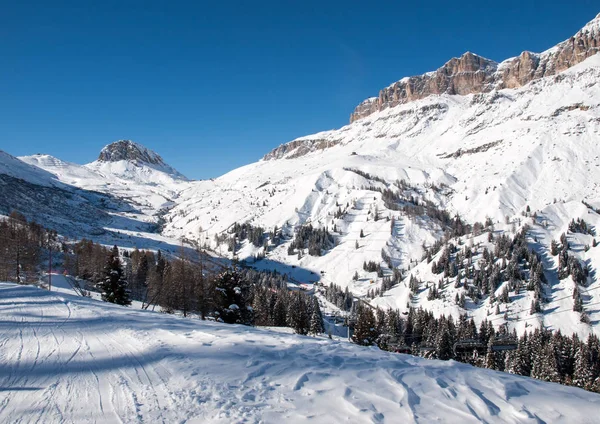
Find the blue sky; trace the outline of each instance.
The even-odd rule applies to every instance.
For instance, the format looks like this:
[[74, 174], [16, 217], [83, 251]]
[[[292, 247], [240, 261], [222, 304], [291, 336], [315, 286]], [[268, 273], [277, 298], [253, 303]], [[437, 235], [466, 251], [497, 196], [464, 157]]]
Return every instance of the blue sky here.
[[133, 139], [160, 153], [166, 161], [191, 178], [211, 178], [256, 160], [276, 146], [300, 136], [345, 125], [355, 105], [401, 77], [434, 70], [454, 56], [470, 51], [498, 61], [519, 54], [522, 50], [541, 51], [569, 37], [600, 12], [598, 1], [575, 0], [570, 2], [534, 1], [475, 2], [327, 1], [133, 1], [0, 1], [0, 148], [14, 155], [47, 153], [78, 164], [93, 161], [103, 146], [118, 139]]

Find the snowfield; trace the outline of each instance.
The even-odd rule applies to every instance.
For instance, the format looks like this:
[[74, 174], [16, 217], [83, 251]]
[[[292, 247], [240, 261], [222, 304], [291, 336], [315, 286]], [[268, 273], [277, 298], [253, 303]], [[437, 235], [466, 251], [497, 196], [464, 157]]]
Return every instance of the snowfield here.
[[289, 335], [262, 329], [193, 320], [116, 306], [64, 293], [49, 292], [38, 288], [2, 283], [0, 287], [0, 423], [55, 422], [104, 423], [118, 422], [219, 423], [247, 422], [251, 423], [424, 422], [594, 423], [600, 410], [600, 395], [573, 388], [476, 368], [452, 361], [432, 361], [326, 339]]

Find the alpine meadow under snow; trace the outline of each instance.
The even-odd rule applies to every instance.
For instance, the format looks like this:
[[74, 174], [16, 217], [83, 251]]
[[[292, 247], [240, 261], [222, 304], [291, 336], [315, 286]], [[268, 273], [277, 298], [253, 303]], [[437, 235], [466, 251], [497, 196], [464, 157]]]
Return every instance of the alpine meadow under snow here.
[[[43, 234], [31, 221], [57, 231], [55, 264], [66, 276], [55, 274], [53, 291], [0, 282], [1, 422], [10, 422], [498, 422], [596, 422], [600, 396], [583, 390], [509, 374], [514, 373], [600, 391], [600, 283], [597, 277], [600, 264], [600, 88], [600, 14], [572, 37], [541, 54], [527, 52], [498, 64], [469, 52], [424, 75], [401, 79], [357, 107], [348, 126], [295, 139], [266, 154], [263, 159], [211, 180], [191, 181], [146, 147], [125, 139], [104, 147], [96, 161], [82, 166], [44, 154], [16, 158], [0, 150], [0, 215], [20, 212], [0, 224], [0, 232], [20, 234], [19, 228]], [[280, 329], [223, 324], [223, 315], [213, 314], [209, 321], [137, 310], [152, 304], [150, 293], [160, 292], [144, 276], [129, 308], [99, 302], [100, 292], [88, 293], [73, 285], [84, 251], [106, 253], [99, 245], [76, 242], [84, 238], [112, 248], [120, 285], [137, 272], [134, 256], [154, 259], [157, 251], [181, 265], [180, 274], [203, 280], [232, 264], [257, 271], [249, 285], [272, 303], [262, 325], [276, 327], [270, 316], [280, 289], [316, 298], [325, 315], [325, 335], [306, 337]], [[5, 261], [22, 261], [22, 238], [13, 235], [2, 254], [0, 274], [22, 282]], [[189, 315], [185, 289], [185, 308], [158, 300], [152, 306]], [[39, 272], [47, 268], [49, 240], [43, 254], [31, 255], [29, 268], [39, 258]], [[361, 335], [353, 341], [370, 347], [356, 346], [344, 340], [348, 323]], [[418, 357], [452, 358], [508, 373], [480, 369], [455, 361], [426, 360]], [[450, 354], [452, 342], [466, 343], [473, 351]], [[524, 366], [518, 361], [544, 351], [544, 360]], [[493, 352], [498, 339], [516, 353]], [[448, 326], [452, 338], [442, 339], [435, 325]], [[204, 284], [193, 302], [207, 304]], [[192, 262], [200, 271], [185, 271]], [[370, 313], [373, 321], [357, 322]], [[247, 307], [248, 315], [263, 312]]]

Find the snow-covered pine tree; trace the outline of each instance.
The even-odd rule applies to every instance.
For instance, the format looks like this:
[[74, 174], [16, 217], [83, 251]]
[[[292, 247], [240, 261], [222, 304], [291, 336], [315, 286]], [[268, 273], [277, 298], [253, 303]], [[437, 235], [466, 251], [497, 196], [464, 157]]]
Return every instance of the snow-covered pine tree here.
[[376, 321], [373, 312], [370, 307], [359, 305], [357, 312], [357, 318], [352, 337], [353, 342], [360, 345], [370, 346], [374, 344], [378, 336], [376, 329]]
[[279, 290], [274, 304], [273, 311], [273, 325], [277, 327], [285, 327], [287, 324], [287, 302], [288, 298], [287, 291], [283, 290]]
[[288, 326], [294, 329], [297, 334], [305, 335], [308, 334], [310, 327], [310, 317], [309, 310], [307, 306], [304, 294], [300, 292], [295, 292], [290, 295], [287, 313], [287, 322]]
[[216, 292], [215, 297], [216, 311], [218, 314], [218, 318], [227, 323], [235, 323], [247, 325], [252, 325], [254, 320], [253, 310], [248, 304], [250, 285], [236, 269], [227, 270], [218, 275], [215, 281], [215, 288]]
[[575, 352], [575, 360], [573, 376], [573, 385], [589, 390], [593, 383], [593, 374], [591, 368], [588, 345], [580, 341]]
[[323, 319], [318, 300], [315, 296], [312, 299], [312, 308], [310, 323], [309, 333], [315, 335], [323, 333], [324, 331]]
[[107, 257], [104, 269], [104, 278], [100, 285], [102, 292], [102, 299], [104, 301], [121, 305], [130, 305], [129, 292], [120, 260], [118, 247], [115, 245]]

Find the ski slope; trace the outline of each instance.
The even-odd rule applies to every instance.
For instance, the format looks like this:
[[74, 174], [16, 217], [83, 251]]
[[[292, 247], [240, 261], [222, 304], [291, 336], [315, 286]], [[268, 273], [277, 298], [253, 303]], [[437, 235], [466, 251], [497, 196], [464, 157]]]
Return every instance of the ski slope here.
[[600, 396], [578, 389], [480, 369], [454, 362], [431, 361], [320, 338], [303, 337], [252, 328], [186, 319], [111, 305], [72, 295], [5, 283], [0, 286], [0, 423], [56, 422], [101, 423], [124, 422], [131, 423], [182, 422], [191, 423], [280, 422], [293, 423], [382, 422], [441, 422], [596, 423]]

